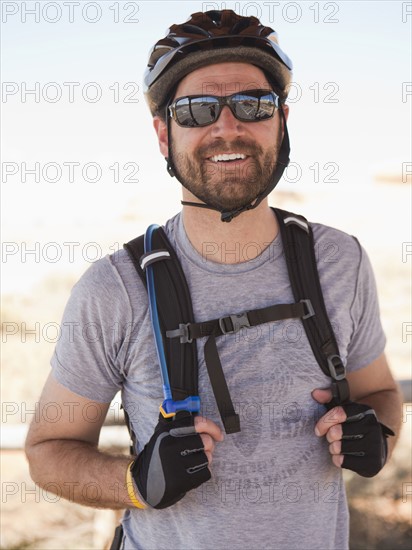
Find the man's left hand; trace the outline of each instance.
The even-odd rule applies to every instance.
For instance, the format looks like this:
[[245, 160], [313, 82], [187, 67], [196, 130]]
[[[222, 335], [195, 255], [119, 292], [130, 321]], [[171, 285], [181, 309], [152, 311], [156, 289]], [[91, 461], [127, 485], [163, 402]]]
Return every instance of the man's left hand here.
[[[365, 477], [371, 477], [377, 474], [385, 465], [387, 458], [387, 435], [395, 435], [391, 430], [379, 422], [373, 409], [367, 405], [348, 401], [350, 402], [332, 408], [320, 418], [315, 427], [315, 433], [320, 437], [324, 435], [329, 443], [329, 451], [332, 456], [332, 460], [335, 466], [349, 469]], [[312, 392], [312, 397], [319, 403], [326, 405], [332, 400], [332, 392], [328, 389], [317, 389]]]

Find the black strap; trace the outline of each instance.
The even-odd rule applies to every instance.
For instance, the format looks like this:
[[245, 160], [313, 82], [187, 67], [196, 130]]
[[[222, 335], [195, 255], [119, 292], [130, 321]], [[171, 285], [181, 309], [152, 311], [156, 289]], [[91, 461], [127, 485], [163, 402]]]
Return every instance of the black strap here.
[[180, 324], [178, 329], [167, 331], [166, 335], [169, 339], [179, 337], [182, 343], [191, 342], [192, 340], [212, 335], [216, 337], [226, 334], [231, 334], [236, 333], [243, 328], [247, 328], [270, 322], [291, 318], [303, 318], [313, 314], [310, 302], [307, 300], [303, 300], [299, 303], [293, 304], [279, 304], [259, 309], [236, 314], [232, 314], [218, 319], [214, 319], [209, 321], [196, 323]]
[[289, 276], [295, 300], [309, 299], [314, 311], [314, 315], [301, 319], [316, 360], [324, 373], [333, 378], [332, 391], [336, 404], [346, 402], [349, 398], [349, 388], [346, 378], [346, 369], [341, 359], [337, 343], [326, 309], [320, 284], [316, 260], [313, 233], [309, 224], [304, 217], [276, 208], [275, 213], [278, 219]]
[[236, 433], [240, 431], [240, 420], [239, 415], [235, 412], [233, 403], [229, 391], [223, 371], [218, 352], [216, 342], [216, 336], [213, 331], [205, 344], [204, 349], [205, 362], [215, 398], [226, 433]]
[[[159, 320], [163, 336], [168, 331], [173, 329], [181, 323], [190, 323], [194, 322], [191, 298], [185, 277], [179, 261], [162, 228], [158, 228], [153, 234], [152, 243], [153, 253], [157, 250], [169, 253], [170, 257], [169, 261], [158, 261], [152, 264], [155, 282]], [[173, 400], [180, 400], [192, 395], [198, 395], [198, 363], [196, 343], [184, 344], [176, 339], [169, 339], [164, 336], [163, 340]], [[143, 283], [146, 288], [146, 276], [141, 267], [140, 262], [144, 253], [144, 236], [141, 236], [124, 245]]]
[[[199, 323], [189, 326], [189, 334], [195, 338], [210, 334], [205, 344], [204, 349], [205, 362], [218, 408], [226, 433], [235, 433], [240, 431], [240, 418], [235, 412], [225, 378], [217, 349], [216, 338], [225, 334], [232, 334], [238, 332], [241, 328], [255, 326], [265, 323], [289, 318], [302, 317], [307, 314], [304, 303], [296, 304], [281, 304], [236, 315], [232, 315], [205, 323]], [[199, 336], [194, 336], [195, 332]]]
[[123, 528], [122, 524], [121, 524], [116, 527], [114, 537], [110, 547], [110, 550], [121, 550], [121, 548], [123, 540]]

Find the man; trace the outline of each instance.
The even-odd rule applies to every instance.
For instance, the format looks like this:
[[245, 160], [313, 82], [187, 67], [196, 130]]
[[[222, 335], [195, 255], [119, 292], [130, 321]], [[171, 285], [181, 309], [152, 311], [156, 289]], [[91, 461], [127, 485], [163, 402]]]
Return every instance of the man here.
[[[341, 466], [370, 477], [380, 471], [392, 450], [400, 426], [401, 400], [384, 355], [385, 339], [381, 328], [373, 276], [367, 256], [354, 238], [326, 226], [312, 224], [316, 244], [334, 242], [339, 252], [339, 262], [317, 264], [325, 303], [346, 368], [351, 400], [342, 399], [342, 406], [333, 406], [330, 378], [321, 371], [298, 319], [272, 321], [219, 338], [217, 347], [224, 374], [242, 429], [223, 427], [205, 364], [205, 338], [198, 338], [200, 415], [179, 411], [173, 419], [157, 418], [162, 386], [148, 306], [147, 293], [125, 251], [95, 263], [75, 286], [64, 315], [62, 333], [52, 361], [53, 371], [45, 385], [39, 407], [56, 402], [62, 414], [58, 422], [48, 423], [46, 418], [32, 424], [26, 446], [32, 477], [42, 487], [53, 482], [63, 496], [86, 505], [125, 509], [122, 548], [348, 548], [348, 518]], [[230, 10], [194, 14], [186, 24], [174, 25], [152, 51], [145, 80], [148, 98], [162, 155], [167, 159], [169, 171], [182, 183], [184, 209], [164, 226], [187, 279], [197, 323], [237, 313], [294, 301], [277, 220], [266, 199], [280, 178], [288, 156], [286, 95], [291, 75], [291, 62], [278, 46], [274, 33], [254, 18], [239, 17]], [[136, 460], [97, 451], [99, 433], [111, 400], [119, 388], [135, 439]], [[247, 258], [234, 254], [222, 254], [222, 250], [247, 252]]]

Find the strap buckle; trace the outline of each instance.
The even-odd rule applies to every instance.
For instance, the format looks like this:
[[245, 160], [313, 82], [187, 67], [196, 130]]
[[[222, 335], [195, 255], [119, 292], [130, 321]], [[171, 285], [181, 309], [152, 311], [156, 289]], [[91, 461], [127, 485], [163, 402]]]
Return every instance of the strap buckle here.
[[311, 317], [315, 315], [315, 312], [310, 299], [304, 299], [300, 300], [300, 302], [305, 304], [307, 309], [308, 313], [303, 316], [302, 315], [302, 319], [306, 319]]
[[[219, 326], [222, 334], [233, 334], [239, 332], [243, 327], [249, 328], [251, 325], [248, 317], [247, 312], [245, 312], [238, 314], [233, 314], [226, 317], [219, 318]], [[225, 323], [229, 318], [231, 322], [233, 327], [232, 331], [227, 329]]]
[[194, 339], [189, 336], [189, 327], [190, 323], [184, 324], [180, 323], [182, 324], [179, 324], [179, 328], [177, 329], [166, 331], [166, 336], [169, 338], [174, 338], [179, 337], [180, 339], [180, 343], [192, 343]]
[[346, 378], [346, 368], [341, 359], [339, 355], [331, 355], [327, 357], [328, 366], [331, 376], [333, 379], [338, 381]]

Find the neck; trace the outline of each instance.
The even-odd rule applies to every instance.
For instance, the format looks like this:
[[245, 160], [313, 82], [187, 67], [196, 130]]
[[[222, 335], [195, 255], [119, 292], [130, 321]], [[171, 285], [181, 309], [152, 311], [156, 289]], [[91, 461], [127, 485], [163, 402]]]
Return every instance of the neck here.
[[[183, 206], [183, 223], [189, 239], [196, 250], [210, 261], [229, 264], [235, 264], [254, 259], [273, 241], [277, 234], [278, 228], [276, 217], [268, 205], [266, 198], [255, 209], [244, 212], [228, 223], [221, 221], [219, 212], [212, 210], [190, 206]], [[186, 197], [185, 200], [192, 200]]]

